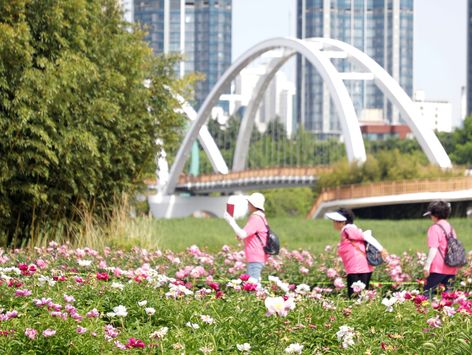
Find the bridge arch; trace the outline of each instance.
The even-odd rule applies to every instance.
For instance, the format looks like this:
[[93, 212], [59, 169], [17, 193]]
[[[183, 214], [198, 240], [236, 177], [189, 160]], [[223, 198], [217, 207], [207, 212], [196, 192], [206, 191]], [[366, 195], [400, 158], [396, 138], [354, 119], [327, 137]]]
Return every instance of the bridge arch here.
[[[184, 139], [175, 159], [164, 193], [169, 194], [173, 193], [193, 143], [198, 136], [201, 129], [209, 118], [212, 109], [217, 103], [221, 94], [231, 82], [250, 62], [271, 50], [281, 48], [288, 50], [289, 54], [274, 63], [260, 83], [253, 99], [254, 103], [251, 112], [257, 109], [257, 103], [264, 93], [270, 79], [290, 56], [296, 53], [303, 55], [317, 70], [327, 85], [340, 119], [342, 133], [344, 138], [348, 160], [352, 161], [364, 162], [366, 158], [365, 148], [353, 103], [341, 76], [331, 61], [321, 50], [330, 46], [342, 52], [372, 75], [378, 88], [400, 109], [430, 161], [444, 168], [452, 166], [449, 158], [432, 130], [415, 118], [419, 117], [411, 100], [399, 85], [387, 72], [368, 56], [355, 48], [340, 41], [323, 38], [300, 39], [286, 38], [276, 38], [259, 43], [247, 51], [234, 62], [224, 73], [205, 100]], [[253, 125], [253, 114], [248, 114], [243, 120], [232, 166], [237, 170], [242, 168], [240, 164], [244, 164], [248, 152], [244, 153], [244, 141], [252, 129]], [[213, 147], [209, 149], [214, 154], [213, 150], [219, 148]]]
[[237, 59], [224, 73], [205, 100], [197, 114], [197, 119], [193, 122], [180, 147], [171, 170], [168, 183], [164, 192], [169, 195], [174, 192], [179, 176], [183, 169], [186, 159], [189, 155], [192, 143], [197, 139], [198, 133], [201, 128], [208, 120], [212, 109], [217, 103], [223, 91], [239, 73], [243, 69], [251, 62], [266, 52], [280, 48], [294, 51], [304, 56], [318, 71], [327, 84], [340, 119], [342, 131], [345, 141], [347, 154], [349, 161], [365, 161], [366, 157], [364, 146], [354, 107], [346, 87], [330, 59], [322, 54], [318, 43], [305, 40], [289, 38], [277, 38], [264, 41], [254, 46]]

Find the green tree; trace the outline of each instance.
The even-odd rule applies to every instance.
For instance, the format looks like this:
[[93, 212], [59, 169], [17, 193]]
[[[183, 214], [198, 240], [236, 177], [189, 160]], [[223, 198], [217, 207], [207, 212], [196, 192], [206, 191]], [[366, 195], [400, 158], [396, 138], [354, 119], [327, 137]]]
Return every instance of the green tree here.
[[469, 116], [464, 120], [463, 127], [454, 131], [452, 135], [453, 150], [450, 155], [452, 161], [457, 164], [465, 164], [471, 167], [472, 163], [472, 116]]
[[38, 236], [43, 226], [78, 221], [77, 211], [86, 206], [99, 215], [112, 205], [113, 197], [132, 190], [152, 166], [158, 148], [154, 142], [161, 137], [169, 150], [178, 142], [184, 119], [173, 110], [178, 105], [169, 91], [180, 91], [182, 83], [174, 80], [172, 69], [176, 59], [156, 58], [143, 39], [143, 33], [122, 20], [122, 13], [116, 0], [11, 0], [0, 2], [0, 168], [0, 229], [9, 240]]

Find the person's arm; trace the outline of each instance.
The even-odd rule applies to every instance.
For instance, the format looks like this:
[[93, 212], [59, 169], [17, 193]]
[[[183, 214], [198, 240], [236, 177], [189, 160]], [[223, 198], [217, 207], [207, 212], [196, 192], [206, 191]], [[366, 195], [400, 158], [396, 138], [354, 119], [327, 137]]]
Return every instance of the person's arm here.
[[364, 240], [374, 246], [381, 254], [383, 259], [386, 260], [388, 256], [388, 252], [387, 251], [380, 243], [376, 238], [372, 236], [372, 234], [371, 230], [367, 230], [362, 233]]
[[248, 236], [247, 232], [243, 229], [239, 227], [234, 218], [227, 212], [225, 212], [223, 217], [236, 234], [240, 239], [244, 239], [248, 237]]
[[437, 248], [433, 247], [432, 246], [429, 250], [428, 256], [423, 269], [424, 275], [426, 277], [428, 277], [430, 273], [430, 269], [432, 262], [434, 259], [438, 250]]

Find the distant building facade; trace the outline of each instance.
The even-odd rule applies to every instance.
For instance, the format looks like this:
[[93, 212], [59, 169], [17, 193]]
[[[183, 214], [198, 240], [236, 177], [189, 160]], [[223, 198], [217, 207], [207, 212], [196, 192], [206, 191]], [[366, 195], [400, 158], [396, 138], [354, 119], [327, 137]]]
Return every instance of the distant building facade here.
[[[413, 91], [413, 14], [414, 0], [297, 0], [297, 38], [324, 37], [336, 39], [350, 44], [364, 52], [376, 61], [397, 81], [411, 98]], [[299, 122], [307, 131], [322, 135], [340, 135], [340, 123], [330, 98], [327, 86], [311, 64], [300, 56], [297, 60], [297, 113]], [[394, 125], [400, 123], [399, 113], [392, 106], [372, 81], [349, 80], [344, 82], [352, 98], [358, 118], [375, 115]], [[345, 59], [334, 59], [333, 62], [340, 72], [356, 71], [356, 68]]]
[[195, 98], [197, 108], [201, 105], [208, 94], [219, 78], [231, 64], [232, 28], [232, 0], [134, 0], [134, 21], [141, 24], [148, 33], [145, 38], [150, 44], [156, 54], [163, 53], [181, 53], [185, 57], [177, 69], [180, 75], [192, 72], [198, 72], [205, 75], [205, 79], [197, 83]]
[[[293, 134], [294, 125], [295, 84], [288, 79], [287, 74], [283, 71], [278, 71], [268, 86], [255, 117], [256, 128], [261, 132], [265, 131], [269, 122], [278, 119], [285, 129], [288, 135]], [[276, 57], [269, 53], [262, 58], [260, 63], [243, 69], [236, 78], [232, 90], [232, 94], [221, 96], [218, 106], [212, 111], [212, 117], [217, 118], [220, 123], [225, 122], [230, 115], [237, 114], [242, 117], [254, 94], [257, 85], [259, 81], [267, 72], [266, 64]]]
[[431, 129], [440, 132], [452, 132], [453, 128], [452, 104], [448, 101], [432, 100], [427, 100], [423, 91], [416, 91], [414, 97], [414, 102], [417, 109], [420, 115], [419, 119], [423, 122], [426, 122]]

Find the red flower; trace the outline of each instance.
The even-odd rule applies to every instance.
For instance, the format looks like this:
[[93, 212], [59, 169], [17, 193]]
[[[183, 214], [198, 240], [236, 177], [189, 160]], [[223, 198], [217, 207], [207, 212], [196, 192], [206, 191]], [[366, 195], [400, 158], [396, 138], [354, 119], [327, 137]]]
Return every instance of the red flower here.
[[207, 285], [212, 289], [215, 291], [219, 291], [220, 287], [219, 289], [219, 284], [215, 282], [208, 282]]
[[22, 271], [27, 271], [28, 269], [28, 265], [25, 263], [20, 263], [18, 266], [18, 268]]
[[247, 274], [244, 274], [240, 275], [240, 280], [244, 281], [248, 281], [250, 277], [251, 276]]
[[219, 289], [216, 293], [216, 299], [218, 299], [223, 298], [224, 294], [224, 292], [220, 290]]
[[257, 288], [257, 284], [249, 283], [244, 283], [243, 285], [243, 289], [246, 291], [250, 292], [251, 291], [255, 291]]
[[107, 272], [101, 272], [103, 273], [97, 272], [96, 276], [98, 280], [108, 281], [109, 280], [109, 276]]
[[140, 339], [133, 338], [129, 338], [128, 342], [126, 345], [127, 348], [145, 348], [145, 343]]

